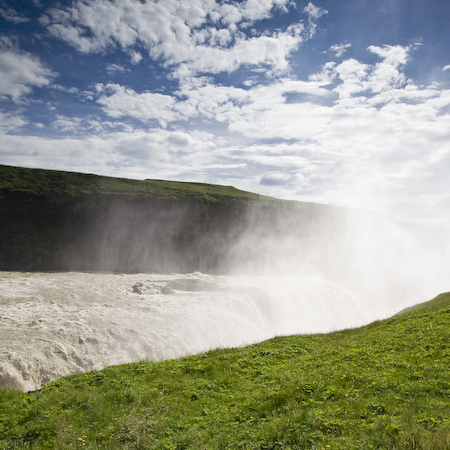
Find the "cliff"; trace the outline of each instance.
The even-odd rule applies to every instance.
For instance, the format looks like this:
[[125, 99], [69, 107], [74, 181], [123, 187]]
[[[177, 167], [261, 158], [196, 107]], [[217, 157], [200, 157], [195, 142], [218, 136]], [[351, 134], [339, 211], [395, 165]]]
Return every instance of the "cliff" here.
[[[253, 229], [260, 237], [297, 230], [300, 224], [307, 225], [314, 216], [323, 215], [325, 207], [312, 204], [282, 201], [238, 190], [230, 187], [196, 183], [187, 183], [152, 180], [141, 181], [67, 172], [0, 166], [0, 270], [55, 271], [178, 272], [206, 271], [225, 272], [237, 256], [250, 260], [263, 250], [254, 247], [243, 249], [242, 236]], [[264, 227], [256, 230], [256, 224], [264, 223]]]

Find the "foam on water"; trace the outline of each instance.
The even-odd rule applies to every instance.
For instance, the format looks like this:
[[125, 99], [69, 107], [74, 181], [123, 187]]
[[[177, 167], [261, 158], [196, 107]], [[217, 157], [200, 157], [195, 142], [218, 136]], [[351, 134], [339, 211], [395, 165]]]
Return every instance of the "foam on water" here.
[[214, 348], [240, 346], [284, 334], [323, 332], [360, 325], [392, 313], [393, 309], [374, 305], [368, 308], [347, 288], [320, 277], [294, 276], [255, 277], [245, 276], [214, 276], [197, 273], [187, 275], [109, 274], [77, 273], [28, 273], [0, 272], [0, 384], [24, 390], [36, 390], [44, 383], [69, 374], [103, 368], [110, 365], [145, 359], [156, 360], [174, 358]]

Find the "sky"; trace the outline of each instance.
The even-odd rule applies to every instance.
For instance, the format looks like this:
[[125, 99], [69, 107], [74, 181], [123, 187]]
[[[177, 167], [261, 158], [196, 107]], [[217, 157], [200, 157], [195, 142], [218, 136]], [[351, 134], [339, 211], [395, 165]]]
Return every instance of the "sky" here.
[[380, 211], [392, 217], [429, 226], [450, 228], [450, 2], [446, 0], [255, 0], [95, 0], [85, 1], [0, 0], [0, 164], [81, 172], [137, 179], [159, 179], [220, 184], [279, 198], [365, 208]]

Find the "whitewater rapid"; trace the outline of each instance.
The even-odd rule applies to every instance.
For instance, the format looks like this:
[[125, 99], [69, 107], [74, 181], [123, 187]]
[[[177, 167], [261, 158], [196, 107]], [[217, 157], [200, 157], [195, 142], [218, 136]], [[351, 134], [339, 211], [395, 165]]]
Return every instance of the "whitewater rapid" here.
[[101, 369], [107, 366], [145, 359], [156, 361], [200, 352], [219, 347], [235, 347], [257, 342], [279, 335], [326, 332], [361, 325], [396, 312], [390, 307], [369, 307], [347, 288], [317, 276], [215, 276], [198, 273], [183, 275], [115, 274], [93, 273], [34, 273], [0, 272], [0, 386], [7, 386], [26, 391], [39, 389], [42, 384], [69, 374]]

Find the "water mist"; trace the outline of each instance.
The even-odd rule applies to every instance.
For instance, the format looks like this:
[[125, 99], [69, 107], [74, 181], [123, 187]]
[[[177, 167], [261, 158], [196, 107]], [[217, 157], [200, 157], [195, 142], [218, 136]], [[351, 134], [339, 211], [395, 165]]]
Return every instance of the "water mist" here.
[[[129, 249], [128, 268], [139, 267], [166, 273], [145, 273], [125, 274], [73, 272], [59, 273], [38, 273], [0, 272], [0, 301], [2, 308], [0, 319], [0, 384], [24, 390], [38, 389], [44, 383], [65, 375], [142, 359], [159, 360], [200, 352], [213, 348], [240, 346], [283, 334], [327, 332], [360, 325], [389, 316], [403, 308], [450, 289], [450, 241], [446, 234], [401, 223], [374, 213], [304, 204], [296, 207], [286, 203], [285, 207], [253, 206], [224, 229], [219, 215], [213, 228], [207, 229], [205, 223], [188, 226], [190, 233], [180, 234], [187, 227], [176, 216], [186, 219], [195, 215], [188, 209], [181, 214], [174, 210], [145, 226], [150, 217], [146, 211], [133, 229], [124, 218], [130, 209], [117, 209], [115, 222], [110, 214], [107, 218], [109, 224], [98, 228], [88, 242], [97, 241], [97, 260], [110, 264], [110, 270], [117, 268], [125, 249]], [[189, 271], [191, 267], [211, 273], [170, 273], [176, 270]], [[171, 228], [163, 226], [166, 221], [172, 222]]]

